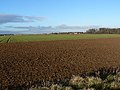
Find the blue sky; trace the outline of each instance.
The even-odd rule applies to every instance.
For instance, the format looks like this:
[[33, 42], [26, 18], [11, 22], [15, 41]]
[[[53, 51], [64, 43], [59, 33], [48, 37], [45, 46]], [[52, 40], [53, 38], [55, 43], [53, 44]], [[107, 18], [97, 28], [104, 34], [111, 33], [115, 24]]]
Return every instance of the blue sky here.
[[95, 26], [114, 27], [120, 27], [120, 0], [0, 0], [0, 30], [17, 30], [17, 28], [13, 29], [15, 28], [6, 27], [6, 26], [17, 27], [27, 27], [31, 26], [35, 27], [42, 26], [50, 26], [55, 27], [64, 24], [69, 26], [87, 26], [87, 27], [91, 26]]

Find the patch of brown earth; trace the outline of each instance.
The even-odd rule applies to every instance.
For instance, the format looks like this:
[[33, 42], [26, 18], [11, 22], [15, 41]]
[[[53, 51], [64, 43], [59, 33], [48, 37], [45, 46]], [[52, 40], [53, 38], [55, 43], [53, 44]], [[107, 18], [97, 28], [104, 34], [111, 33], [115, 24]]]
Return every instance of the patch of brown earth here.
[[33, 42], [13, 43], [1, 43], [0, 46], [0, 82], [2, 86], [2, 87], [15, 86], [21, 85], [37, 81], [45, 80], [46, 81], [52, 81], [60, 79], [69, 78], [73, 75], [76, 75], [86, 71], [96, 70], [105, 67], [120, 67], [120, 38], [116, 38], [112, 39], [101, 39], [81, 40], [73, 40], [55, 41], [37, 42]]

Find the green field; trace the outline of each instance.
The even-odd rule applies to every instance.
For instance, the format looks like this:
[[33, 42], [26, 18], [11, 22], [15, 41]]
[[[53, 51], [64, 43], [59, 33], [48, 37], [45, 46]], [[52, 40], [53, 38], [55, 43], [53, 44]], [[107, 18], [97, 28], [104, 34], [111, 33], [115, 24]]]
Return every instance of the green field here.
[[4, 43], [19, 42], [23, 42], [38, 41], [44, 41], [59, 40], [69, 40], [84, 39], [91, 39], [106, 38], [113, 38], [120, 37], [120, 35], [118, 34], [84, 34], [74, 35], [70, 35], [66, 34], [66, 35], [61, 34], [57, 35], [50, 34], [46, 35], [21, 35], [7, 36], [0, 36], [0, 43]]

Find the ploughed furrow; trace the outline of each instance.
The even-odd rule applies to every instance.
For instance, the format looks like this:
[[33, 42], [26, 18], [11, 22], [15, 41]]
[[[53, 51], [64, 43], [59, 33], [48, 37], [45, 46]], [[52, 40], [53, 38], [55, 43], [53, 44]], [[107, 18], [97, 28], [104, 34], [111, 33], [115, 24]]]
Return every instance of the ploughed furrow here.
[[6, 42], [6, 43], [10, 43], [9, 42], [11, 38], [12, 37], [9, 37]]
[[[14, 87], [25, 85], [28, 85], [35, 82], [44, 81], [44, 82], [49, 81], [51, 82], [56, 81], [60, 81], [69, 78], [73, 75], [78, 75], [84, 72], [92, 71], [92, 70], [96, 71], [100, 69], [101, 68], [118, 67], [119, 69], [120, 65], [120, 38], [116, 38], [112, 39], [101, 39], [81, 40], [72, 40], [54, 41], [34, 42], [14, 43], [4, 43], [0, 44], [0, 84], [1, 84], [3, 88], [11, 86]], [[10, 38], [9, 39], [7, 42], [9, 42]]]
[[5, 37], [1, 40], [0, 39], [0, 43], [9, 43], [9, 42], [11, 38], [11, 36], [7, 37], [9, 36]]

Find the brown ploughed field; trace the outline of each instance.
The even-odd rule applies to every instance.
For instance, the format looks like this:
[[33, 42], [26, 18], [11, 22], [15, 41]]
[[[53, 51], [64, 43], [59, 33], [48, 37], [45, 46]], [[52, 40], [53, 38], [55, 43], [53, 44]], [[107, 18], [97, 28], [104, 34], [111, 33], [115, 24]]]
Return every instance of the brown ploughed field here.
[[47, 81], [54, 81], [59, 79], [61, 80], [66, 78], [70, 78], [73, 75], [78, 75], [84, 72], [95, 70], [105, 67], [119, 67], [120, 65], [120, 38], [112, 38], [110, 39], [99, 39], [79, 40], [73, 40], [53, 41], [31, 42], [11, 43], [1, 43], [0, 46], [0, 82], [3, 87], [14, 86], [16, 86], [38, 81], [44, 80]]

